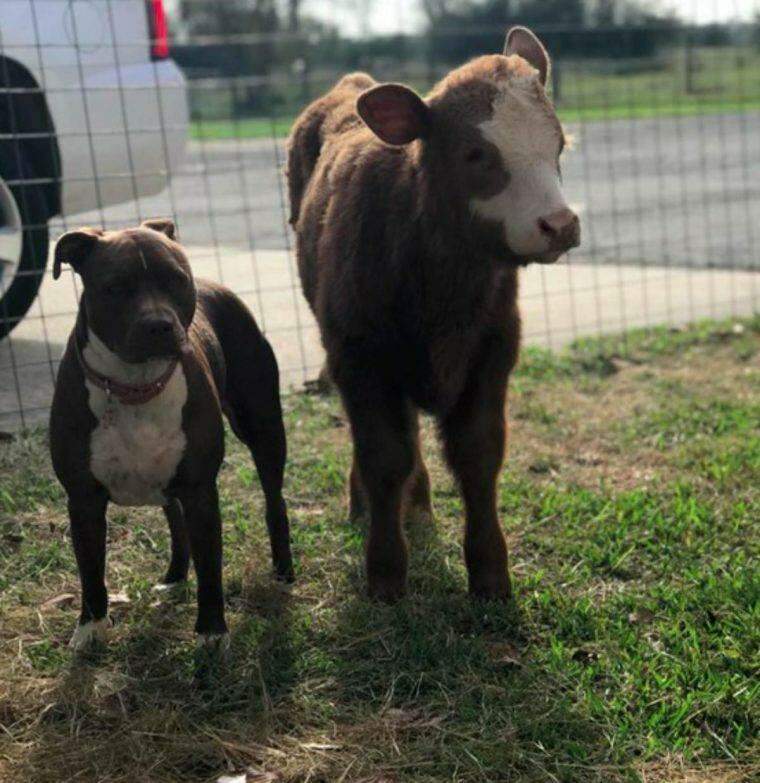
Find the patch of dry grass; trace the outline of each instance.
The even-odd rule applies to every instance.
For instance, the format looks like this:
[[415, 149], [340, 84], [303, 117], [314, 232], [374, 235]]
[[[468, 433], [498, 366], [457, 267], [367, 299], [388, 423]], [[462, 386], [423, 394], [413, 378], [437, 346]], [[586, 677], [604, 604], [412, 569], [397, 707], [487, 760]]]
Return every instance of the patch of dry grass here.
[[220, 485], [225, 525], [225, 582], [232, 636], [229, 660], [198, 680], [192, 638], [194, 600], [158, 604], [151, 587], [164, 568], [169, 543], [160, 513], [112, 509], [109, 534], [109, 579], [115, 624], [108, 649], [92, 659], [72, 661], [66, 644], [75, 623], [79, 589], [60, 489], [51, 474], [42, 431], [0, 447], [0, 781], [213, 782], [222, 774], [250, 769], [250, 780], [327, 782], [550, 781], [673, 783], [742, 783], [758, 777], [758, 522], [760, 518], [760, 328], [756, 319], [736, 330], [714, 323], [675, 333], [659, 330], [580, 345], [566, 357], [527, 351], [511, 397], [511, 457], [501, 485], [500, 504], [511, 549], [516, 592], [514, 605], [475, 605], [468, 600], [461, 554], [461, 503], [442, 462], [429, 421], [424, 426], [427, 456], [434, 484], [435, 525], [411, 527], [412, 563], [409, 597], [394, 607], [378, 606], [364, 599], [363, 531], [346, 522], [344, 480], [351, 455], [347, 428], [336, 399], [296, 395], [285, 400], [290, 449], [287, 489], [299, 580], [291, 590], [271, 582], [260, 491], [249, 457], [231, 436]]

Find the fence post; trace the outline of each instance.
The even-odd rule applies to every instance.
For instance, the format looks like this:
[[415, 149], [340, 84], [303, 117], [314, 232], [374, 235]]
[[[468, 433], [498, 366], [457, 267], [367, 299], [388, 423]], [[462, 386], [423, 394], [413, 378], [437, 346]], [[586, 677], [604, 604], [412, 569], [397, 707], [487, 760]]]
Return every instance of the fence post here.
[[301, 72], [301, 95], [302, 105], [305, 106], [311, 101], [310, 74], [310, 63], [308, 57], [304, 57], [303, 63], [305, 64]]
[[562, 85], [561, 68], [561, 62], [559, 59], [555, 59], [552, 64], [551, 72], [552, 84], [553, 100], [555, 104], [559, 104], [561, 100]]
[[691, 33], [687, 29], [685, 39], [685, 91], [688, 96], [696, 92], [694, 77], [696, 73], [697, 67]]

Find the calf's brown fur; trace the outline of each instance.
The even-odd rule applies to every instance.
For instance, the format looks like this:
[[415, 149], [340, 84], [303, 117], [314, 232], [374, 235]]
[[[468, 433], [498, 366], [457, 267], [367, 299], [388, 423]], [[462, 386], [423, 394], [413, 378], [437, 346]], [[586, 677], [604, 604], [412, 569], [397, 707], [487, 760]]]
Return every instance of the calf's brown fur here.
[[429, 482], [418, 439], [418, 409], [430, 412], [437, 418], [448, 461], [461, 487], [466, 512], [465, 553], [471, 593], [488, 598], [505, 598], [510, 594], [506, 543], [497, 517], [496, 484], [505, 452], [507, 380], [519, 354], [520, 320], [517, 304], [517, 267], [532, 260], [552, 261], [578, 239], [577, 217], [565, 221], [563, 237], [549, 236], [543, 257], [522, 257], [507, 244], [501, 224], [473, 213], [472, 199], [490, 199], [503, 191], [511, 179], [497, 147], [480, 130], [492, 115], [502, 80], [518, 78], [557, 134], [557, 156], [562, 147], [561, 128], [542, 88], [549, 68], [545, 51], [529, 31], [511, 32], [505, 55], [483, 57], [451, 73], [424, 102], [401, 85], [379, 85], [367, 74], [345, 76], [328, 94], [307, 108], [295, 125], [289, 144], [289, 186], [303, 291], [319, 322], [331, 377], [339, 389], [351, 423], [355, 456], [350, 478], [351, 516], [370, 511], [367, 569], [370, 594], [388, 601], [404, 593], [407, 570], [407, 549], [401, 522], [405, 509], [431, 515]]

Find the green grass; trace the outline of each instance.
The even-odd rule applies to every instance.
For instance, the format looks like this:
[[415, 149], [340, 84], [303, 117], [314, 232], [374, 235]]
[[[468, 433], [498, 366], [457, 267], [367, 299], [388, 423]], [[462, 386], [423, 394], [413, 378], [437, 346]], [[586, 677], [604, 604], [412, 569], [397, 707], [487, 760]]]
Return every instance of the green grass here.
[[[747, 112], [760, 110], [760, 100], [706, 100], [695, 98], [667, 105], [653, 103], [637, 105], [597, 106], [562, 109], [558, 113], [563, 123], [580, 123], [598, 121], [613, 121], [627, 119], [645, 119], [663, 117], [694, 116]], [[194, 121], [191, 125], [191, 138], [197, 140], [220, 140], [286, 138], [296, 117], [273, 120], [263, 118], [251, 118], [239, 120], [216, 120]]]
[[295, 117], [273, 120], [265, 118], [248, 118], [235, 121], [231, 120], [211, 120], [195, 121], [191, 123], [190, 134], [192, 139], [205, 141], [215, 140], [256, 139], [285, 138], [289, 132]]
[[760, 100], [724, 100], [720, 99], [708, 100], [694, 98], [689, 100], [681, 100], [676, 103], [665, 105], [643, 102], [639, 105], [595, 106], [597, 107], [561, 109], [558, 114], [563, 123], [580, 123], [596, 121], [612, 121], [628, 119], [640, 119], [695, 116], [738, 113], [760, 110]]
[[0, 780], [49, 781], [212, 781], [228, 770], [258, 769], [261, 781], [509, 781], [721, 783], [756, 780], [760, 767], [757, 725], [760, 694], [760, 319], [740, 322], [705, 322], [683, 330], [656, 329], [579, 342], [563, 355], [527, 349], [512, 385], [510, 458], [500, 484], [499, 504], [511, 551], [516, 600], [508, 606], [470, 602], [461, 555], [462, 506], [439, 455], [430, 421], [423, 425], [437, 521], [408, 529], [412, 555], [409, 596], [394, 607], [376, 605], [366, 600], [362, 558], [364, 530], [345, 521], [344, 479], [351, 458], [348, 431], [336, 399], [292, 394], [285, 401], [290, 453], [287, 487], [299, 581], [288, 591], [270, 582], [261, 494], [248, 456], [231, 436], [220, 483], [225, 530], [225, 583], [233, 643], [227, 663], [197, 680], [192, 638], [193, 601], [158, 605], [151, 590], [167, 559], [167, 534], [160, 514], [112, 509], [109, 536], [109, 582], [112, 593], [125, 593], [112, 609], [116, 622], [109, 648], [91, 660], [72, 661], [65, 645], [76, 620], [77, 573], [67, 537], [62, 494], [48, 466], [44, 431], [0, 445]]
[[[567, 123], [575, 123], [749, 112], [760, 110], [760, 54], [750, 48], [697, 48], [694, 55], [694, 73], [687, 89], [683, 52], [673, 50], [661, 66], [634, 73], [605, 73], [597, 62], [566, 62], [560, 66], [561, 90], [558, 106], [560, 118]], [[242, 119], [236, 122], [226, 119], [232, 112], [231, 96], [222, 91], [191, 90], [194, 114], [208, 118], [191, 124], [191, 138], [202, 140], [259, 139], [286, 136], [304, 101], [302, 85], [293, 83], [284, 87], [278, 95], [278, 118], [258, 117]], [[413, 68], [399, 75], [399, 79], [410, 84], [423, 95], [431, 87], [430, 82]], [[337, 78], [336, 73], [312, 85], [310, 92], [313, 98], [329, 89]]]

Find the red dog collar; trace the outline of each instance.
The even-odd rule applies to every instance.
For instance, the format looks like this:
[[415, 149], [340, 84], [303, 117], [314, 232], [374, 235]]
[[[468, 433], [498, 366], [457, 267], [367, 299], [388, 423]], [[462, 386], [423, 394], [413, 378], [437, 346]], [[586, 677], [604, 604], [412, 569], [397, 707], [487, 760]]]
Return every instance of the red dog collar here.
[[108, 396], [117, 399], [122, 405], [133, 406], [145, 404], [159, 395], [164, 389], [174, 372], [179, 362], [178, 358], [173, 359], [164, 373], [156, 380], [144, 385], [130, 385], [119, 382], [97, 372], [86, 361], [76, 340], [75, 341], [77, 357], [86, 379], [98, 388], [106, 392]]

